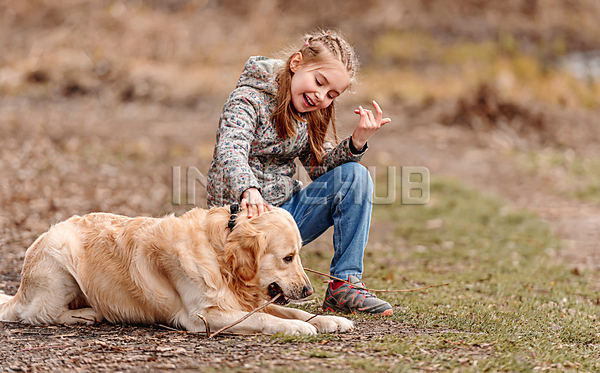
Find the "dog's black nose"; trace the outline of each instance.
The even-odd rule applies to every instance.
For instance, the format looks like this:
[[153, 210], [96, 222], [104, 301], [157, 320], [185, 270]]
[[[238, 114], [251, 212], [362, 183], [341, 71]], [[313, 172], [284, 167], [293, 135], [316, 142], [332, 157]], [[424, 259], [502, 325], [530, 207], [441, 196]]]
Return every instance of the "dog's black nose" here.
[[302, 291], [302, 298], [305, 298], [313, 294], [314, 292], [310, 283], [304, 287]]

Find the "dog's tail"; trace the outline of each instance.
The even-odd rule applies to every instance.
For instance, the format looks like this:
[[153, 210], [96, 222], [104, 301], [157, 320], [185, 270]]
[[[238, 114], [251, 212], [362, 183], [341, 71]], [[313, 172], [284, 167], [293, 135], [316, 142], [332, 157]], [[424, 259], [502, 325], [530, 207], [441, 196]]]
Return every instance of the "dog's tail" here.
[[17, 321], [14, 303], [15, 303], [15, 297], [0, 293], [0, 321]]
[[5, 295], [7, 294], [0, 293], [0, 306], [1, 306], [5, 303], [9, 301], [9, 300], [13, 298], [13, 296]]

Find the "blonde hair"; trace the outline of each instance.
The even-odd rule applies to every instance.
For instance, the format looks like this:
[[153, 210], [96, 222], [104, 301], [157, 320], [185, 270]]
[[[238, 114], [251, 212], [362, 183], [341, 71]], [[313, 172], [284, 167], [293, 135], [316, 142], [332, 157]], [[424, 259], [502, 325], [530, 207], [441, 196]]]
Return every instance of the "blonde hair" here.
[[[354, 82], [358, 68], [358, 59], [352, 46], [337, 33], [333, 31], [319, 31], [303, 36], [304, 45], [298, 50], [302, 56], [302, 63], [318, 64], [328, 57], [327, 51], [344, 65], [350, 77], [350, 85]], [[293, 74], [290, 65], [292, 59], [297, 52], [295, 52], [287, 60], [284, 67], [277, 72], [276, 80], [278, 84], [277, 105], [271, 116], [271, 120], [275, 123], [276, 132], [280, 138], [287, 138], [296, 135], [295, 120], [304, 120], [292, 104], [291, 95], [291, 82]], [[333, 102], [326, 108], [306, 113], [305, 117], [308, 124], [308, 133], [310, 149], [313, 156], [311, 166], [319, 166], [322, 162], [323, 146], [328, 136], [328, 128], [331, 123], [335, 143], [337, 140], [337, 130], [335, 124], [335, 103]]]

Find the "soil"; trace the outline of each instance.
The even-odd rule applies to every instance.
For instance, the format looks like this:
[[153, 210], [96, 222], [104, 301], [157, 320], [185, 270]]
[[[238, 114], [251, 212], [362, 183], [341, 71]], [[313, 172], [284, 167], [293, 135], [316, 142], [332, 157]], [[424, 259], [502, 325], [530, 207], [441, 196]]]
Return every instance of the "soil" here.
[[[64, 370], [79, 371], [87, 368], [96, 371], [140, 371], [174, 369], [182, 371], [210, 367], [240, 369], [247, 371], [262, 371], [266, 369], [283, 368], [299, 371], [310, 369], [310, 356], [312, 350], [325, 350], [330, 357], [344, 353], [351, 357], [365, 357], [367, 353], [351, 348], [357, 343], [368, 341], [376, 336], [392, 332], [402, 334], [427, 333], [427, 330], [413, 330], [408, 326], [390, 320], [364, 321], [352, 332], [336, 335], [317, 343], [288, 343], [266, 336], [239, 336], [223, 334], [209, 340], [204, 333], [196, 334], [166, 330], [158, 326], [149, 327], [101, 325], [89, 327], [69, 327], [63, 326], [37, 327], [6, 324], [2, 330], [3, 338], [9, 338], [12, 351], [8, 355], [3, 351], [6, 371], [31, 371]], [[368, 355], [381, 361], [391, 359], [387, 353], [374, 353], [370, 351]], [[328, 363], [314, 356], [312, 364], [327, 368]], [[331, 366], [334, 370], [341, 367]]]
[[[224, 2], [181, 1], [145, 2], [134, 29], [117, 16], [131, 3], [64, 1], [78, 16], [74, 17], [61, 6], [51, 6], [40, 0], [32, 7], [15, 0], [0, 6], [0, 19], [6, 20], [0, 46], [6, 52], [0, 60], [0, 291], [13, 295], [18, 289], [25, 249], [52, 224], [74, 215], [98, 210], [134, 216], [180, 214], [193, 205], [173, 204], [172, 167], [182, 167], [181, 192], [185, 198], [185, 170], [192, 166], [201, 171], [208, 170], [220, 108], [227, 94], [205, 81], [205, 94], [191, 93], [185, 85], [163, 86], [161, 82], [186, 76], [167, 64], [172, 55], [157, 47], [160, 43], [136, 46], [136, 40], [158, 38], [178, 40], [179, 31], [191, 50], [226, 45], [226, 30], [241, 39], [246, 31], [230, 19], [249, 16], [257, 39], [239, 52], [250, 56], [270, 33], [251, 10]], [[482, 85], [461, 99], [422, 103], [393, 102], [383, 109], [394, 120], [370, 140], [370, 150], [362, 162], [367, 165], [426, 166], [432, 174], [454, 177], [482, 191], [502, 196], [512, 207], [536, 211], [566, 243], [554, 256], [577, 269], [600, 270], [600, 206], [566, 197], [555, 190], [563, 175], [533, 175], [516, 166], [511, 151], [566, 151], [585, 157], [600, 157], [600, 118], [595, 111], [557, 107], [538, 102], [506, 102], [489, 85]], [[88, 327], [34, 327], [16, 323], [0, 323], [0, 365], [4, 371], [101, 371], [192, 370], [211, 367], [253, 371], [318, 367], [340, 370], [349, 369], [318, 356], [347, 354], [378, 359], [403, 359], [372, 349], [352, 349], [356, 342], [366, 342], [391, 333], [401, 336], [432, 332], [391, 320], [356, 317], [356, 329], [350, 333], [330, 336], [319, 342], [288, 343], [266, 336], [221, 335], [209, 340], [203, 335], [168, 330], [160, 327], [99, 325]], [[400, 2], [403, 14], [414, 15], [407, 26], [454, 38], [490, 37], [496, 34], [503, 19], [491, 17], [485, 1], [453, 1], [449, 10], [459, 18], [467, 13], [472, 22], [451, 22], [452, 17], [437, 14], [438, 1]], [[558, 31], [568, 39], [570, 48], [595, 49], [598, 39], [593, 32], [580, 34], [550, 17], [536, 29], [535, 14], [542, 11], [535, 1], [508, 1], [502, 10], [515, 20], [516, 35], [525, 40], [537, 40]], [[50, 45], [71, 37], [81, 41], [82, 48], [101, 45], [109, 51], [119, 47], [130, 66], [116, 58], [90, 59], [71, 50], [46, 55], [37, 38]], [[376, 32], [378, 23], [366, 21], [354, 30], [358, 46]], [[154, 62], [153, 73], [137, 75], [132, 66], [140, 55]], [[352, 98], [340, 105], [338, 123], [354, 123]], [[586, 12], [598, 11], [592, 0], [559, 3]], [[208, 22], [204, 39], [185, 36], [199, 21]], [[337, 26], [344, 27], [348, 14], [327, 10]], [[203, 206], [205, 194], [200, 184], [195, 181], [196, 205]], [[240, 65], [232, 73], [225, 69], [226, 85], [234, 85]], [[209, 15], [207, 19], [188, 16], [204, 5]], [[398, 23], [391, 11], [382, 21], [386, 27]], [[290, 29], [278, 30], [292, 33], [300, 23], [290, 17]], [[349, 2], [349, 10], [357, 12], [363, 2]], [[115, 19], [108, 22], [100, 15], [106, 8]], [[197, 56], [181, 55], [181, 67]], [[166, 27], [164, 33], [153, 33], [153, 27]], [[72, 32], [79, 27], [86, 31], [79, 37]], [[315, 244], [327, 245], [328, 236]], [[339, 131], [349, 133], [350, 124]], [[179, 30], [165, 26], [177, 23]], [[93, 44], [104, 37], [104, 44]], [[364, 62], [369, 63], [368, 50]]]

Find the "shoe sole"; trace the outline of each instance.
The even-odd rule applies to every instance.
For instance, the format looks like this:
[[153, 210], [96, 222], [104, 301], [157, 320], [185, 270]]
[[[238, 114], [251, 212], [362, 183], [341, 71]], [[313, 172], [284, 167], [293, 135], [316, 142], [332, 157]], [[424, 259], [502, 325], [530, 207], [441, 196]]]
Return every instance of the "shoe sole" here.
[[[372, 315], [386, 317], [393, 315], [393, 309], [391, 308], [386, 310], [379, 314], [366, 312], [359, 312], [355, 311], [350, 313], [356, 314], [359, 313], [371, 314]], [[340, 310], [336, 310], [333, 308], [329, 306], [325, 306], [324, 308], [323, 306], [323, 311], [326, 312], [339, 313], [348, 314], [349, 312], [344, 311]]]

